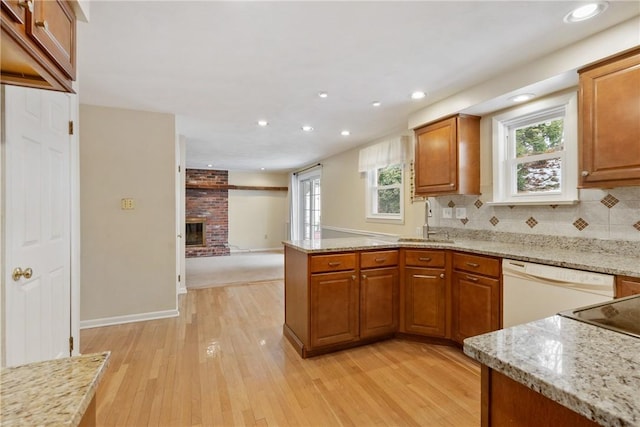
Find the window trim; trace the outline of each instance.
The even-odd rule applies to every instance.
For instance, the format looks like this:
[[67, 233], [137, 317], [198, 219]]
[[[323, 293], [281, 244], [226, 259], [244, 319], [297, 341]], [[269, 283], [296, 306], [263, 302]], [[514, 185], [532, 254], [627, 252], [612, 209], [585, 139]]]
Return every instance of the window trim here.
[[[374, 169], [369, 169], [366, 173], [366, 182], [365, 186], [366, 196], [366, 220], [372, 222], [390, 222], [404, 224], [404, 196], [405, 178], [404, 163], [396, 163], [384, 166], [379, 166]], [[385, 189], [388, 188], [399, 188], [400, 192], [400, 214], [374, 213], [373, 210], [374, 204], [377, 198], [374, 198], [374, 192], [376, 192], [380, 189]], [[377, 186], [377, 170], [397, 165], [400, 167], [401, 175], [401, 182], [397, 184], [385, 186]]]
[[[578, 203], [577, 150], [577, 93], [572, 93], [551, 97], [524, 105], [492, 117], [493, 173], [493, 200], [488, 204], [499, 205], [573, 204]], [[564, 111], [564, 150], [551, 153], [547, 153], [527, 157], [534, 160], [544, 157], [551, 158], [560, 158], [562, 163], [561, 176], [561, 190], [557, 191], [534, 194], [517, 194], [516, 166], [519, 162], [515, 155], [513, 144], [507, 142], [507, 136], [511, 129], [549, 117], [560, 117]]]

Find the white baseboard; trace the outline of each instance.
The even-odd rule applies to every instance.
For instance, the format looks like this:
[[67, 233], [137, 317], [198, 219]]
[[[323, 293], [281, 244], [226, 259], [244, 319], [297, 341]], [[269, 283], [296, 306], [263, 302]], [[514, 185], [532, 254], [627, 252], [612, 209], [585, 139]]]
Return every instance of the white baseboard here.
[[84, 329], [107, 326], [152, 320], [175, 317], [179, 316], [179, 311], [175, 309], [173, 310], [169, 310], [120, 316], [80, 321], [80, 329]]
[[230, 249], [230, 253], [232, 254], [249, 253], [266, 252], [283, 251], [283, 247], [279, 245], [279, 247], [270, 248], [248, 249]]

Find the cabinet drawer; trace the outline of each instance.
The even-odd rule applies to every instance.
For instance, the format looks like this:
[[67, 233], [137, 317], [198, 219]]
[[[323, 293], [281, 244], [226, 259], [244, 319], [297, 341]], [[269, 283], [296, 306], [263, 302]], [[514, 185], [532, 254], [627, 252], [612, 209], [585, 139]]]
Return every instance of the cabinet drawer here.
[[500, 262], [498, 259], [461, 253], [453, 253], [453, 269], [463, 271], [499, 278], [500, 274]]
[[381, 267], [394, 266], [398, 264], [398, 250], [391, 250], [387, 251], [382, 251], [362, 252], [360, 255], [360, 269]]
[[310, 269], [311, 273], [328, 272], [337, 271], [354, 270], [356, 266], [356, 253], [338, 253], [340, 254], [316, 255], [312, 255], [310, 262]]
[[408, 266], [437, 267], [444, 267], [445, 263], [445, 255], [444, 251], [435, 251], [413, 250], [405, 250], [405, 264]]

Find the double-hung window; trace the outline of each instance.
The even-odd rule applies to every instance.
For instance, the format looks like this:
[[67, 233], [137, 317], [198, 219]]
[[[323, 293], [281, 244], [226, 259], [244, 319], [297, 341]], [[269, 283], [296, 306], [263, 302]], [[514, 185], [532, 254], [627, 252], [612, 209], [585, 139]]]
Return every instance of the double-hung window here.
[[401, 164], [396, 164], [389, 166], [371, 169], [367, 173], [367, 218], [403, 220], [403, 168]]
[[533, 103], [514, 109], [493, 118], [494, 176], [494, 204], [520, 204], [574, 203], [577, 199], [577, 126], [576, 97], [574, 93]]
[[366, 210], [366, 219], [371, 220], [376, 220], [400, 222], [404, 221], [404, 167], [407, 157], [408, 137], [403, 136], [370, 146], [359, 151], [359, 171], [366, 174]]

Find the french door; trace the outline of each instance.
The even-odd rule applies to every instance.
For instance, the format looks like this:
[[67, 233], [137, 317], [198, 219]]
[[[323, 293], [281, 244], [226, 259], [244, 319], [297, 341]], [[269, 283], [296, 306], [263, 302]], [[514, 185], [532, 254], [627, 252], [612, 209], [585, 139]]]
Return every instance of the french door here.
[[296, 175], [296, 186], [295, 196], [297, 208], [294, 215], [293, 222], [295, 229], [295, 239], [312, 240], [321, 238], [321, 172], [318, 167], [310, 171]]

